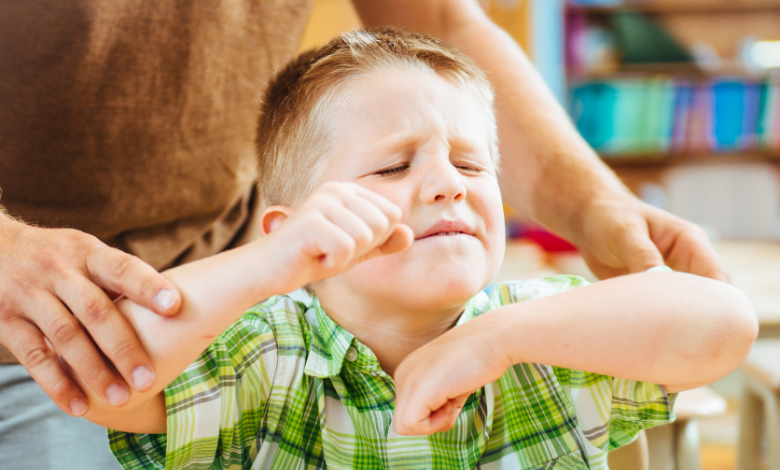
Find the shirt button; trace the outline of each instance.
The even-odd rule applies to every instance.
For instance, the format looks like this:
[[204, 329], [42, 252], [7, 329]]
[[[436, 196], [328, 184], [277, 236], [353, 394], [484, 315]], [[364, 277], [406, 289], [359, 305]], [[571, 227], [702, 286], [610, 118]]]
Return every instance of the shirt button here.
[[346, 353], [346, 359], [350, 362], [354, 362], [358, 357], [358, 351], [353, 347], [349, 347]]

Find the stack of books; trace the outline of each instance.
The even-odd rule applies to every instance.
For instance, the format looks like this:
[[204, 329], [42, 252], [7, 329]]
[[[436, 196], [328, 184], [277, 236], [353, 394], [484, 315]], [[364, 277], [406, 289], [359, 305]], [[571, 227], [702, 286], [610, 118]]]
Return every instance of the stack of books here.
[[619, 156], [753, 151], [780, 154], [780, 79], [756, 80], [722, 78], [701, 82], [695, 82], [660, 76], [651, 78], [595, 80], [582, 82], [571, 87], [570, 106], [571, 115], [578, 129], [591, 146], [604, 156]]

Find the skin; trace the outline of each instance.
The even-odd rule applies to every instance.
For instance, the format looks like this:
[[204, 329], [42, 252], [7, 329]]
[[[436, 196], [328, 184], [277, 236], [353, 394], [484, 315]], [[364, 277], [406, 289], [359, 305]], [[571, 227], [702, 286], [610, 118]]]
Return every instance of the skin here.
[[[453, 329], [467, 302], [489, 282], [498, 270], [504, 247], [502, 205], [494, 166], [486, 142], [487, 120], [476, 98], [435, 74], [399, 70], [378, 72], [359, 79], [351, 91], [350, 106], [336, 110], [340, 132], [331, 153], [322, 160], [321, 185], [300, 207], [271, 206], [260, 220], [267, 236], [246, 246], [165, 272], [165, 276], [179, 288], [184, 299], [180, 315], [166, 319], [125, 298], [117, 305], [136, 330], [158, 373], [158, 379], [147, 393], [133, 393], [127, 405], [116, 409], [97, 400], [85, 417], [101, 425], [132, 432], [165, 433], [166, 417], [162, 389], [189, 365], [211, 341], [249, 307], [268, 296], [310, 284], [331, 317], [375, 351], [383, 369], [395, 377], [397, 394], [395, 428], [400, 434], [427, 434], [451, 428], [467, 396], [518, 362], [537, 362], [666, 385], [668, 391], [683, 390], [716, 380], [736, 368], [746, 357], [758, 331], [751, 305], [739, 291], [722, 282], [682, 273], [646, 273], [627, 276], [542, 299], [505, 306]], [[458, 230], [442, 220], [462, 220]]]
[[[500, 266], [504, 252], [504, 221], [500, 190], [488, 147], [489, 123], [482, 104], [432, 72], [426, 75], [404, 71], [389, 71], [364, 78], [350, 90], [357, 96], [372, 98], [362, 106], [351, 102], [337, 110], [336, 118], [343, 128], [323, 166], [321, 181], [353, 182], [387, 198], [403, 211], [402, 219], [413, 231], [416, 240], [408, 251], [366, 262], [340, 275], [315, 283], [313, 287], [323, 306], [335, 320], [373, 349], [387, 373], [391, 374], [402, 358], [454, 324], [467, 301], [490, 282]], [[439, 229], [449, 231], [466, 230], [463, 234], [425, 237], [435, 225], [459, 220], [464, 226]], [[470, 276], [452, 276], [468, 266]]]
[[727, 273], [704, 231], [696, 225], [641, 202], [631, 194], [581, 137], [534, 67], [514, 40], [490, 20], [477, 2], [470, 0], [396, 0], [390, 1], [352, 0], [364, 25], [369, 27], [389, 24], [427, 33], [451, 43], [472, 57], [487, 74], [495, 88], [502, 164], [501, 187], [506, 203], [571, 241], [579, 248], [592, 271], [602, 279], [633, 272], [641, 272], [664, 263], [676, 270], [728, 281]]
[[[675, 269], [723, 280], [729, 279], [705, 233], [695, 225], [651, 207], [633, 198], [578, 134], [516, 42], [494, 25], [473, 0], [390, 0], [384, 1], [352, 0], [365, 26], [394, 25], [429, 33], [449, 41], [471, 55], [489, 75], [496, 89], [503, 171], [500, 183], [506, 202], [577, 244], [593, 272], [602, 279], [666, 263]], [[72, 230], [48, 229], [26, 225], [7, 216], [0, 209], [0, 342], [8, 348], [57, 405], [72, 416], [82, 415], [93, 400], [88, 400], [84, 389], [105, 403], [124, 404], [131, 386], [136, 391], [147, 390], [157, 371], [133, 330], [110, 301], [119, 293], [162, 316], [178, 313], [182, 297], [169, 281], [140, 260], [106, 247], [92, 236]], [[78, 386], [46, 342], [46, 338], [80, 376]]]
[[684, 273], [639, 273], [616, 278], [549, 297], [510, 305], [497, 309], [453, 329], [409, 355], [396, 370], [396, 407], [394, 427], [401, 435], [423, 435], [448, 430], [453, 426], [462, 406], [473, 391], [501, 377], [508, 367], [521, 362], [545, 364], [663, 385], [668, 393], [687, 390], [712, 383], [738, 367], [746, 358], [758, 332], [758, 326], [751, 304], [741, 292], [724, 283]]
[[[153, 365], [131, 326], [116, 309], [111, 299], [122, 293], [135, 302], [163, 315], [173, 314], [179, 309], [181, 298], [174, 285], [139, 259], [107, 246], [92, 236], [75, 230], [38, 228], [25, 225], [0, 214], [0, 342], [6, 346], [59, 407], [73, 415], [82, 415], [88, 408], [87, 395], [70, 379], [70, 374], [77, 374], [99, 400], [118, 406], [126, 402], [130, 395], [128, 385], [132, 384], [137, 391], [147, 390], [155, 378]], [[57, 353], [73, 367], [68, 373], [58, 357]]]

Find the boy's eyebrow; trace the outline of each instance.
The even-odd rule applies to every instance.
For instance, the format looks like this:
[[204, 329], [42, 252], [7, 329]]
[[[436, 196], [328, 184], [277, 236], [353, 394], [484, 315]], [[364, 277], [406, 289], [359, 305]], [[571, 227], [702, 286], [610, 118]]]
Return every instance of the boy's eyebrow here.
[[392, 134], [389, 136], [378, 141], [375, 145], [387, 153], [394, 154], [406, 148], [419, 143], [421, 139], [419, 135], [407, 133], [401, 133], [397, 134]]
[[460, 136], [453, 136], [448, 139], [449, 141], [450, 149], [453, 150], [467, 151], [469, 152], [474, 151], [479, 148], [478, 143], [468, 138]]
[[[383, 139], [374, 144], [382, 150], [390, 154], [394, 154], [406, 148], [417, 144], [422, 140], [420, 136], [414, 134], [403, 133], [391, 135]], [[473, 151], [479, 147], [473, 140], [460, 136], [451, 136], [447, 139], [450, 150], [463, 151]]]

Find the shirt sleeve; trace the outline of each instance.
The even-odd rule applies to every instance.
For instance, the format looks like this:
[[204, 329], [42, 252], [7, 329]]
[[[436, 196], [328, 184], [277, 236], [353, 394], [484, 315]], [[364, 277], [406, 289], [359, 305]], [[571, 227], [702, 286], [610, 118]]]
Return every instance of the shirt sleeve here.
[[676, 394], [668, 394], [661, 385], [554, 367], [554, 371], [563, 388], [568, 394], [574, 406], [579, 428], [592, 445], [606, 451], [611, 451], [632, 442], [642, 430], [653, 427], [670, 423], [674, 421], [673, 407]]
[[261, 424], [270, 392], [277, 361], [277, 343], [272, 329], [257, 310], [259, 306], [243, 316], [214, 341], [181, 375], [164, 390], [167, 416], [168, 435], [138, 434], [109, 430], [109, 444], [116, 458], [125, 469], [186, 469], [241, 468], [251, 452], [255, 436]]
[[[555, 374], [564, 390], [568, 393], [575, 409], [580, 429], [591, 444], [603, 450], [612, 450], [632, 442], [641, 430], [675, 421], [673, 406], [677, 394], [667, 394], [664, 388], [659, 385], [554, 367]], [[577, 276], [561, 275], [538, 279], [499, 284], [491, 295], [491, 309], [517, 302], [545, 297], [589, 285], [586, 280]], [[671, 271], [668, 267], [660, 266], [647, 271]]]

